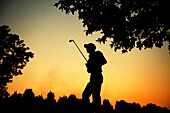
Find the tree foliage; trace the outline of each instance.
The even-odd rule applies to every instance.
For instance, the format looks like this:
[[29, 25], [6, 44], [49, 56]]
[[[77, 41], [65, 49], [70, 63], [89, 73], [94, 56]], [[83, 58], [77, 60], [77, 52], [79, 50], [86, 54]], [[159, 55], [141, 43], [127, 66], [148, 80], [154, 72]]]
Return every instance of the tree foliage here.
[[78, 18], [83, 22], [83, 27], [87, 27], [86, 35], [92, 34], [94, 32], [98, 31], [103, 35], [96, 40], [103, 43], [104, 43], [109, 39], [111, 40], [110, 45], [115, 51], [120, 50], [124, 53], [130, 51], [134, 48], [138, 48], [140, 50], [150, 48], [154, 46], [161, 48], [164, 44], [164, 42], [168, 42], [169, 45], [168, 48], [170, 52], [170, 16], [169, 12], [170, 8], [167, 0], [163, 0], [59, 0], [55, 5], [59, 10], [63, 11], [67, 14], [73, 14], [78, 13]]
[[7, 87], [6, 88], [7, 83], [13, 82], [12, 81], [13, 76], [21, 75], [22, 73], [22, 71], [21, 71], [26, 65], [30, 58], [33, 58], [34, 54], [31, 52], [27, 50], [31, 49], [24, 44], [24, 40], [19, 39], [19, 36], [15, 34], [11, 34], [10, 31], [9, 26], [3, 25], [5, 26], [0, 26], [0, 97], [4, 96], [5, 91], [6, 93]]

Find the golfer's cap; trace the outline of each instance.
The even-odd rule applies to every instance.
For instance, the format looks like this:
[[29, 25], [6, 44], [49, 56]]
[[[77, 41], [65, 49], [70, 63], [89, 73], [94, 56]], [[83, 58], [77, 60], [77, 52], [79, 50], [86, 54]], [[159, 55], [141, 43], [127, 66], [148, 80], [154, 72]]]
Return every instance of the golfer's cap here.
[[96, 46], [92, 43], [87, 43], [89, 44], [84, 44], [84, 47], [87, 49], [96, 49]]

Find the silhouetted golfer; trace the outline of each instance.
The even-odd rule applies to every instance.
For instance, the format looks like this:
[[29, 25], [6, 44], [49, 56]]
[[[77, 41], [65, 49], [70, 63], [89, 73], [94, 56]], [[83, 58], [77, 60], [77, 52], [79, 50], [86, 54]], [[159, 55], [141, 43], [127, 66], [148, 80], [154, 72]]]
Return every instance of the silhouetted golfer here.
[[93, 106], [94, 104], [93, 108], [96, 110], [100, 108], [101, 102], [100, 92], [101, 90], [101, 86], [103, 82], [102, 67], [103, 65], [107, 63], [106, 59], [105, 58], [102, 53], [103, 52], [98, 51], [94, 51], [96, 50], [96, 46], [92, 43], [88, 43], [90, 44], [84, 44], [84, 46], [86, 49], [87, 53], [89, 53], [89, 58], [86, 64], [87, 69], [88, 73], [92, 74], [91, 75], [90, 77], [90, 81], [87, 85], [83, 92], [82, 97], [84, 102], [89, 103], [89, 98], [92, 94], [93, 102]]

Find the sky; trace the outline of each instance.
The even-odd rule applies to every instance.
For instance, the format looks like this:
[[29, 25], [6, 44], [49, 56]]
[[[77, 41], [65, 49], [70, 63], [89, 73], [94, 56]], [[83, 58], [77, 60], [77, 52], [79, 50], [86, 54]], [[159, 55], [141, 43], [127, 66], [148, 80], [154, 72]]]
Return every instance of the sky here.
[[139, 51], [138, 49], [134, 49], [130, 52], [123, 54], [119, 51], [115, 52], [109, 46], [109, 41], [105, 44], [100, 44], [96, 42], [96, 39], [102, 35], [97, 32], [92, 35], [86, 36], [84, 30], [87, 30], [82, 25], [81, 20], [78, 20], [77, 15], [67, 15], [63, 12], [59, 11], [56, 7], [53, 6], [58, 0], [0, 0], [0, 26], [7, 25], [11, 28], [11, 33], [19, 35], [24, 42], [34, 54], [34, 58], [27, 63], [26, 67], [22, 70], [23, 74], [13, 78], [13, 82], [8, 84], [8, 91], [11, 95], [16, 91], [19, 93], [23, 93], [27, 89], [31, 88], [36, 95], [43, 95], [44, 99], [50, 91], [54, 92], [56, 100], [60, 97], [64, 96], [68, 96], [71, 94], [75, 94], [77, 98], [81, 98], [82, 93], [89, 80], [90, 75], [87, 73], [85, 65], [86, 62], [74, 44], [68, 41], [73, 38], [87, 59], [88, 55], [83, 46], [85, 44], [91, 42], [95, 44], [98, 50], [102, 51], [107, 60], [107, 64], [103, 66], [103, 71], [104, 81], [102, 85], [101, 95], [102, 99], [108, 99], [114, 107], [116, 101], [123, 100], [130, 103], [134, 102], [138, 103], [142, 106], [152, 103], [164, 107], [170, 108], [170, 56], [166, 42], [162, 48], [156, 48]]

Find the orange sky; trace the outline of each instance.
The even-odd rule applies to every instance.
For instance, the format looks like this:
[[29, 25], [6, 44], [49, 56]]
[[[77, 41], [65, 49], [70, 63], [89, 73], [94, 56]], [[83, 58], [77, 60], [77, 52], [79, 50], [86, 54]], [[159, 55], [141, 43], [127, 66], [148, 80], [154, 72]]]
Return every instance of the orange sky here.
[[103, 68], [104, 81], [101, 93], [102, 99], [109, 99], [113, 106], [117, 100], [124, 100], [128, 102], [136, 102], [143, 106], [149, 103], [153, 103], [161, 106], [170, 108], [170, 54], [168, 54], [167, 44], [166, 42], [164, 47], [160, 49], [156, 48], [140, 51], [136, 49], [129, 53], [123, 54], [119, 51], [115, 53], [108, 45], [109, 41], [105, 45], [96, 43], [95, 40], [101, 35], [97, 32], [90, 36], [85, 36], [81, 21], [78, 20], [77, 15], [66, 15], [58, 10], [53, 6], [56, 0], [35, 0], [0, 0], [0, 25], [9, 25], [11, 29], [11, 32], [17, 34], [25, 41], [26, 45], [30, 47], [32, 52], [34, 52], [35, 56], [27, 65], [23, 70], [23, 75], [15, 77], [14, 78], [12, 83], [8, 84], [8, 90], [12, 95], [15, 90], [22, 93], [28, 88], [32, 88], [35, 94], [38, 95], [42, 94], [46, 98], [47, 93], [52, 90], [55, 94], [57, 100], [59, 96], [74, 94], [79, 98], [81, 98], [81, 94], [85, 86], [89, 80], [89, 75], [86, 71], [85, 65], [85, 61], [75, 46], [67, 41], [70, 39], [74, 39], [77, 43], [87, 59], [88, 55], [83, 47], [84, 43], [92, 42], [96, 44], [98, 50], [102, 51], [108, 62]]

